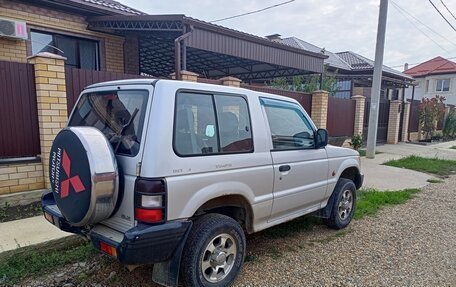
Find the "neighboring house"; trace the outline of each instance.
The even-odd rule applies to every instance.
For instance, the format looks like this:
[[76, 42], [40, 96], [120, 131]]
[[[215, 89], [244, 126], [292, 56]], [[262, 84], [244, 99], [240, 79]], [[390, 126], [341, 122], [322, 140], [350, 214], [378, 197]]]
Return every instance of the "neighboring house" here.
[[27, 62], [27, 57], [31, 56], [40, 52], [49, 52], [67, 57], [65, 64], [70, 67], [120, 72], [124, 72], [124, 37], [87, 30], [88, 23], [86, 18], [96, 16], [119, 16], [140, 15], [144, 13], [111, 0], [58, 0], [54, 1], [40, 0], [31, 1], [19, 0], [0, 0], [0, 21], [4, 27], [12, 21], [18, 25], [26, 28], [22, 39], [4, 38], [0, 37], [0, 61]]
[[404, 71], [408, 75], [413, 76], [416, 80], [416, 84], [415, 88], [411, 87], [406, 90], [406, 98], [409, 99], [420, 100], [424, 97], [430, 98], [436, 95], [445, 96], [446, 100], [445, 103], [448, 104], [456, 105], [456, 63], [454, 62], [439, 56]]
[[[268, 36], [270, 40], [276, 41], [288, 45], [317, 53], [322, 53], [328, 56], [324, 61], [328, 72], [336, 75], [337, 80], [338, 90], [335, 94], [336, 97], [343, 98], [350, 98], [355, 95], [362, 95], [370, 98], [374, 65], [374, 61], [356, 53], [350, 51], [334, 53], [321, 48], [295, 37], [290, 37], [281, 39], [276, 33], [275, 35]], [[404, 88], [407, 88], [413, 81], [412, 77], [384, 65], [383, 68], [382, 83], [381, 98], [386, 99], [397, 99], [402, 100]]]

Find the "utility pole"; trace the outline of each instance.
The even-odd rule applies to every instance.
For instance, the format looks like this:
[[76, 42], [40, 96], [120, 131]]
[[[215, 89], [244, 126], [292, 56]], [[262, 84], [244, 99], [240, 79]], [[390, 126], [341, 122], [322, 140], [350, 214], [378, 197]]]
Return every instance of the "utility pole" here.
[[388, 4], [388, 0], [380, 0], [380, 7], [378, 23], [376, 47], [375, 58], [375, 62], [372, 87], [371, 94], [371, 99], [369, 119], [367, 143], [367, 150], [366, 157], [371, 159], [375, 158], [375, 152], [377, 135], [378, 121], [379, 107], [380, 93], [382, 77], [382, 72], [384, 48], [385, 37], [387, 17]]

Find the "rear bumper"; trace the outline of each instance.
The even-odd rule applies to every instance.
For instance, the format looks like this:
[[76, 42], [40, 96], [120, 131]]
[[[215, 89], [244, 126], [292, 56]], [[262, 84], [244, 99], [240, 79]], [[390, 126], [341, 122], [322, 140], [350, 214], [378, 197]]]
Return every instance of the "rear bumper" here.
[[[177, 248], [185, 241], [192, 222], [188, 220], [177, 220], [158, 225], [153, 225], [139, 224], [133, 228], [123, 233], [107, 227], [99, 228], [95, 227], [91, 230], [73, 226], [65, 220], [54, 200], [52, 192], [43, 195], [42, 200], [42, 208], [46, 218], [49, 222], [49, 214], [52, 218], [52, 224], [64, 231], [73, 233], [83, 235], [89, 238], [97, 249], [101, 251], [101, 242], [107, 244], [116, 249], [116, 256], [121, 263], [128, 265], [134, 265], [156, 263], [165, 261], [171, 258], [174, 254]], [[105, 232], [98, 232], [103, 230]]]

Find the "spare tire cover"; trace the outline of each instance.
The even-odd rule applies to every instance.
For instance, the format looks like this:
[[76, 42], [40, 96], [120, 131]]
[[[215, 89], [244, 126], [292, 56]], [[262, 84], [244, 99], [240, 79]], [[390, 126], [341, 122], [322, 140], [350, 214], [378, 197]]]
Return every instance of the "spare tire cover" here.
[[50, 152], [49, 173], [51, 186], [56, 203], [66, 220], [75, 226], [81, 226], [94, 224], [110, 217], [116, 205], [118, 194], [118, 169], [114, 153], [110, 144], [101, 131], [92, 127], [68, 127], [59, 132], [54, 141]]

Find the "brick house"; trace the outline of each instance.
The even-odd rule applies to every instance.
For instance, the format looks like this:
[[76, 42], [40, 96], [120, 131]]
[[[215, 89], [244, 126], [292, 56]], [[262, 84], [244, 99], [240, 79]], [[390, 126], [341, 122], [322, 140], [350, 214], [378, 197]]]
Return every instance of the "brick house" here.
[[95, 1], [79, 0], [60, 0], [56, 1], [38, 0], [33, 1], [7, 0], [0, 0], [0, 19], [18, 20], [26, 22], [28, 41], [0, 38], [0, 61], [27, 62], [27, 57], [40, 52], [49, 52], [62, 55], [67, 58], [65, 65], [80, 68], [120, 72], [124, 72], [124, 37], [105, 33], [95, 32], [87, 29], [88, 24], [87, 17], [100, 16], [127, 15], [140, 15], [144, 13], [111, 0], [99, 0]]
[[[111, 0], [99, 0], [95, 1], [79, 0], [59, 0], [55, 1], [39, 0], [30, 1], [8, 0], [0, 0], [0, 21], [5, 20], [19, 21], [26, 24], [26, 40], [0, 37], [0, 63], [11, 63], [9, 67], [18, 63], [27, 63], [29, 57], [40, 52], [48, 52], [66, 57], [65, 66], [79, 68], [116, 72], [124, 72], [124, 38], [125, 37], [87, 30], [86, 18], [95, 16], [140, 15], [144, 13]], [[6, 158], [0, 164], [0, 195], [21, 191], [41, 189], [45, 187], [45, 182], [42, 161], [37, 157], [26, 157], [18, 160]], [[0, 95], [0, 104], [4, 106], [8, 97], [3, 91]], [[2, 133], [0, 144], [4, 146], [8, 136]], [[59, 123], [48, 123], [49, 127], [61, 128]], [[52, 73], [56, 73], [58, 77], [62, 68], [56, 67]], [[33, 141], [33, 135], [26, 135], [25, 141]], [[39, 148], [40, 138], [36, 135], [38, 143], [38, 154], [40, 154]], [[39, 121], [43, 120], [43, 116], [38, 115]], [[0, 114], [0, 119], [7, 125], [4, 119]], [[61, 119], [66, 121], [66, 113]], [[45, 131], [40, 123], [40, 131]], [[58, 90], [62, 85], [56, 85]], [[54, 116], [54, 120], [60, 117]], [[59, 80], [54, 79], [56, 84]], [[38, 72], [44, 74], [48, 72]], [[55, 102], [55, 106], [60, 104]], [[46, 105], [41, 103], [37, 105]]]

